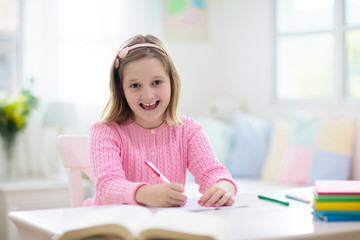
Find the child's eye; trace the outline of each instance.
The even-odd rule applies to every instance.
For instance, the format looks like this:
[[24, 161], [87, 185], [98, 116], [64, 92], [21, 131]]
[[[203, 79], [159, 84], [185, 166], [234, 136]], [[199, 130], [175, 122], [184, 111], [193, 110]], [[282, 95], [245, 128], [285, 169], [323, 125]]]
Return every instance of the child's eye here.
[[140, 87], [140, 85], [136, 83], [132, 84], [129, 86], [132, 88], [136, 88]]
[[163, 81], [157, 80], [153, 82], [153, 85], [160, 85], [162, 82]]

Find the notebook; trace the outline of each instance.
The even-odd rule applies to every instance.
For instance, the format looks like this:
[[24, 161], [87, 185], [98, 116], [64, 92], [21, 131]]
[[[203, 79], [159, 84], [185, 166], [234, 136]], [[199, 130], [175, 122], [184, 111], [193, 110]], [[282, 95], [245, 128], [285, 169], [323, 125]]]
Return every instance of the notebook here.
[[319, 180], [315, 181], [315, 188], [317, 195], [360, 195], [360, 180]]

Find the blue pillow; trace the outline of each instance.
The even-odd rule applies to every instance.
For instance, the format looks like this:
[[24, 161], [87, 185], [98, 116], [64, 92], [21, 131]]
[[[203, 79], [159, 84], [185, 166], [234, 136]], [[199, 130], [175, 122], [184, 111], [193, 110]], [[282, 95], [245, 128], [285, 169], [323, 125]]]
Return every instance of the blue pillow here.
[[230, 156], [231, 149], [232, 145], [233, 135], [233, 129], [231, 124], [221, 120], [212, 119], [207, 117], [201, 116], [194, 116], [194, 119], [201, 124], [204, 131], [216, 155], [221, 163], [226, 166], [227, 163]]
[[234, 135], [234, 143], [232, 151], [230, 155], [229, 161], [227, 166], [233, 177], [245, 177], [256, 178], [260, 176], [264, 161], [266, 157], [271, 135], [271, 125], [264, 120], [255, 116], [241, 112], [236, 112], [233, 117]]

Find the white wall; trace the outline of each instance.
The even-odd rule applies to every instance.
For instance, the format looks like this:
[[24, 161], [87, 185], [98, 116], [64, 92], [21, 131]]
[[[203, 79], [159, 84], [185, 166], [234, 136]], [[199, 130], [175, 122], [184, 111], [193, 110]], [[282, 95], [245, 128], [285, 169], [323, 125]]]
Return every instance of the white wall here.
[[[210, 2], [209, 17], [209, 37], [207, 41], [200, 41], [196, 42], [167, 40], [164, 36], [162, 25], [162, 12], [163, 4], [162, 0], [113, 1], [85, 0], [72, 1], [68, 0], [25, 0], [25, 23], [24, 72], [25, 80], [31, 77], [36, 77], [35, 93], [45, 102], [52, 100], [75, 100], [82, 112], [80, 118], [87, 121], [86, 126], [99, 119], [99, 115], [108, 98], [108, 84], [109, 68], [116, 51], [123, 41], [136, 34], [154, 34], [164, 41], [168, 45], [182, 79], [182, 86], [179, 109], [182, 114], [196, 114], [202, 111], [205, 105], [214, 98], [225, 94], [227, 84], [226, 69], [227, 53], [224, 47], [225, 43], [224, 28], [227, 24], [226, 13], [228, 2], [217, 0]], [[102, 33], [106, 31], [110, 31], [114, 41], [103, 44]], [[111, 16], [104, 17], [98, 16], [99, 12], [106, 12]], [[67, 9], [65, 3], [74, 4], [74, 9]], [[75, 26], [78, 31], [72, 31], [69, 26]], [[82, 4], [87, 4], [87, 8], [81, 8]], [[94, 110], [89, 114], [86, 109]], [[84, 10], [77, 13], [76, 9]], [[70, 23], [68, 19], [74, 19]], [[71, 49], [67, 45], [71, 43]], [[95, 73], [92, 69], [98, 69]]]
[[182, 87], [180, 101], [180, 112], [187, 115], [202, 113], [210, 101], [217, 97], [225, 94], [227, 82], [225, 69], [227, 60], [227, 54], [224, 50], [225, 40], [223, 30], [227, 23], [226, 18], [226, 12], [227, 1], [216, 0], [211, 2], [209, 12], [209, 37], [208, 41], [202, 42], [178, 42], [168, 41], [167, 43], [170, 49], [182, 80]]
[[[26, 11], [25, 52], [24, 72], [25, 78], [33, 76], [37, 79], [36, 93], [45, 100], [53, 98], [62, 98], [75, 94], [62, 85], [63, 81], [69, 81], [68, 77], [64, 77], [59, 71], [66, 66], [66, 62], [58, 63], [59, 60], [69, 58], [72, 62], [87, 62], [88, 70], [75, 66], [72, 82], [87, 83], [79, 94], [79, 98], [87, 91], [91, 91], [91, 101], [83, 101], [78, 103], [82, 132], [86, 131], [91, 124], [98, 119], [102, 108], [107, 99], [108, 73], [108, 65], [120, 44], [129, 37], [138, 33], [151, 33], [163, 39], [170, 49], [182, 79], [182, 88], [180, 100], [180, 113], [188, 115], [203, 113], [211, 102], [222, 96], [230, 97], [231, 101], [235, 108], [241, 107], [248, 112], [272, 121], [278, 118], [286, 118], [295, 109], [303, 109], [319, 115], [350, 115], [360, 117], [359, 104], [344, 104], [340, 100], [318, 103], [280, 102], [273, 99], [272, 92], [273, 73], [272, 32], [272, 0], [210, 0], [209, 22], [210, 34], [208, 41], [202, 42], [190, 42], [165, 40], [161, 24], [162, 0], [128, 0], [116, 1], [117, 13], [102, 20], [104, 24], [109, 25], [114, 33], [114, 42], [108, 46], [104, 46], [100, 58], [96, 58], [96, 51], [91, 46], [101, 46], [101, 34], [90, 36], [77, 36], [76, 32], [69, 33], [65, 30], [58, 29], [57, 21], [64, 21], [66, 8], [59, 13], [59, 1], [73, 2], [78, 1], [88, 4], [106, 3], [108, 1], [94, 0], [25, 0]], [[85, 25], [89, 22], [96, 24], [96, 8], [87, 6], [83, 11], [91, 11], [86, 13], [79, 13], [79, 21], [72, 24], [79, 24], [79, 31], [90, 27]], [[80, 49], [69, 52], [61, 48], [61, 42], [72, 40]], [[95, 67], [101, 68], [104, 76], [92, 76], [90, 70]], [[356, 175], [360, 179], [360, 169]], [[103, 29], [101, 25], [94, 30]], [[83, 42], [87, 47], [81, 48]]]
[[227, 6], [226, 13], [227, 19], [226, 32], [224, 36], [226, 42], [227, 66], [226, 70], [227, 82], [227, 92], [232, 95], [235, 101], [240, 103], [248, 111], [259, 116], [271, 119], [272, 117], [268, 110], [268, 106], [272, 97], [272, 72], [271, 67], [272, 47], [271, 36], [272, 38], [271, 7], [271, 1], [263, 0], [241, 0], [243, 1], [229, 0]]
[[[139, 33], [149, 33], [159, 36], [169, 47], [182, 78], [182, 92], [180, 106], [181, 112], [185, 114], [195, 114], [201, 112], [206, 104], [218, 96], [228, 95], [234, 98], [234, 104], [239, 104], [245, 107], [249, 112], [271, 120], [276, 116], [284, 116], [295, 107], [306, 109], [324, 114], [353, 114], [357, 112], [359, 104], [344, 104], [339, 100], [317, 103], [279, 102], [274, 100], [272, 94], [273, 69], [272, 62], [272, 8], [270, 0], [210, 0], [209, 23], [210, 35], [208, 41], [192, 42], [167, 40], [164, 36], [161, 23], [162, 0], [140, 0], [132, 1], [124, 0], [116, 1], [115, 10], [118, 15], [104, 19], [100, 23], [106, 26], [113, 32], [114, 40], [110, 46], [102, 46], [103, 54], [99, 49], [101, 42], [101, 32], [97, 33], [98, 29], [106, 28], [101, 25], [94, 27], [94, 34], [87, 35], [84, 31], [91, 28], [98, 20], [96, 13], [96, 4], [104, 5], [108, 1], [92, 0], [87, 1], [83, 0], [25, 0], [26, 13], [25, 20], [24, 74], [26, 79], [33, 76], [36, 78], [36, 93], [46, 100], [55, 98], [64, 98], [71, 93], [72, 89], [63, 86], [62, 82], [69, 81], [67, 76], [62, 76], [62, 69], [65, 61], [72, 61], [79, 64], [84, 61], [88, 63], [86, 70], [76, 66], [72, 68], [74, 77], [69, 82], [86, 83], [82, 93], [78, 93], [80, 101], [82, 95], [92, 94], [91, 104], [107, 99], [109, 67], [116, 50], [122, 42], [132, 35]], [[79, 13], [65, 9], [59, 10], [63, 2], [74, 2], [91, 4], [95, 7], [84, 8], [84, 12]], [[79, 35], [74, 31], [67, 31], [58, 27], [58, 22], [66, 20], [70, 15], [79, 20], [71, 25], [78, 25]], [[83, 45], [88, 46], [65, 54], [62, 42], [72, 41], [74, 46], [79, 48]], [[94, 68], [100, 68], [104, 75], [92, 76], [90, 71]], [[113, 23], [118, 20], [118, 24]]]

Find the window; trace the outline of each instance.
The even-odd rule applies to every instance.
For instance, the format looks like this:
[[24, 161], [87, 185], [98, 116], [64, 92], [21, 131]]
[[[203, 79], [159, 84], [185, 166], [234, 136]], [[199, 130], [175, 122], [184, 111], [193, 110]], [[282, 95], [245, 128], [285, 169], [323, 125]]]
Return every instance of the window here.
[[345, 47], [345, 57], [346, 55], [345, 61], [346, 65], [345, 72], [345, 94], [347, 98], [352, 99], [360, 99], [360, 14], [359, 16], [360, 8], [360, 1], [351, 0], [345, 1], [345, 5], [344, 9], [345, 15]]
[[20, 59], [21, 29], [21, 21], [20, 4], [19, 0], [1, 0], [0, 3], [0, 91], [4, 91], [8, 92], [15, 91], [20, 77]]
[[275, 0], [274, 8], [275, 38], [275, 95], [277, 99], [284, 100], [334, 100], [340, 96], [341, 100], [360, 100], [360, 54], [360, 18], [359, 14], [360, 8], [360, 0], [319, 0], [315, 1], [307, 0]]

